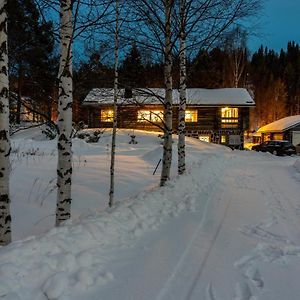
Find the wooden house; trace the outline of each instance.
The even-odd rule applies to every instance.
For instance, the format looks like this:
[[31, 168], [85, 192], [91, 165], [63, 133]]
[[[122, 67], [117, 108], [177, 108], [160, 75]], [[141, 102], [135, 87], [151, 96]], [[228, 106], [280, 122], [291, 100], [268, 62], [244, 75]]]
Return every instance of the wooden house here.
[[296, 116], [291, 116], [283, 118], [271, 123], [264, 126], [259, 129], [258, 131], [261, 135], [261, 140], [262, 142], [270, 140], [287, 140], [291, 142], [294, 146], [300, 144], [300, 115], [294, 115]]
[[[249, 108], [256, 105], [246, 89], [241, 88], [207, 89], [192, 88], [187, 90], [187, 105], [185, 117], [186, 125], [186, 135], [197, 138], [204, 141], [222, 144], [235, 148], [243, 148], [243, 141], [244, 131], [249, 129]], [[164, 112], [162, 104], [166, 90], [159, 88], [127, 90], [119, 90], [117, 112], [118, 110], [118, 127], [136, 129], [156, 131], [162, 131], [163, 127], [162, 121]], [[89, 127], [94, 127], [107, 128], [112, 127], [113, 115], [113, 89], [92, 89], [84, 100], [82, 105], [87, 108], [87, 122]], [[178, 112], [179, 94], [177, 90], [173, 90], [173, 130], [176, 135], [178, 125]]]

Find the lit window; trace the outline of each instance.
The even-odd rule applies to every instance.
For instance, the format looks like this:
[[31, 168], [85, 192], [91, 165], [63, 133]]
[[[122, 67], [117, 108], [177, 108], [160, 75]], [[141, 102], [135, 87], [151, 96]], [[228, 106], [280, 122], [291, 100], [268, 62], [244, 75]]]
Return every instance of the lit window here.
[[113, 122], [114, 111], [110, 109], [104, 109], [102, 110], [101, 111], [101, 121], [104, 122]]
[[198, 118], [198, 111], [196, 110], [186, 110], [185, 113], [185, 122], [197, 122]]
[[208, 135], [199, 135], [199, 140], [202, 141], [206, 142], [210, 142], [210, 136]]
[[162, 122], [163, 118], [163, 112], [161, 111], [152, 111], [150, 112], [151, 116], [151, 121], [154, 122]]
[[221, 135], [221, 143], [226, 143], [226, 136], [225, 135]]
[[226, 107], [221, 109], [221, 123], [222, 128], [238, 127], [238, 108], [230, 108]]
[[157, 122], [162, 122], [163, 118], [163, 111], [153, 110], [155, 111], [141, 110], [140, 110], [139, 109], [137, 118], [138, 122], [147, 122], [147, 121], [152, 122], [159, 123]]

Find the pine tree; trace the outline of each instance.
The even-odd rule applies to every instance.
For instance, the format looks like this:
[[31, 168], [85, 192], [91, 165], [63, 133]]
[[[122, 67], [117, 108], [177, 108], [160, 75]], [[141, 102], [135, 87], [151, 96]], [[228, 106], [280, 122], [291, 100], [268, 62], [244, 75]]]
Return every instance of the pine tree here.
[[126, 56], [122, 64], [120, 71], [120, 79], [122, 86], [124, 86], [130, 88], [140, 88], [145, 86], [144, 79], [142, 75], [144, 69], [142, 63], [141, 55], [138, 48], [135, 43], [134, 43], [131, 48], [129, 53]]
[[29, 96], [32, 100], [32, 106], [39, 112], [50, 118], [51, 104], [49, 100], [49, 96], [52, 92], [55, 81], [55, 74], [57, 71], [57, 65], [56, 60], [53, 56], [54, 46], [53, 30], [51, 22], [42, 21], [34, 0], [10, 0], [8, 3], [9, 25], [8, 30], [9, 42], [8, 40], [9, 52], [10, 71], [12, 86], [12, 91], [16, 92], [18, 96], [17, 110], [16, 117], [16, 122], [20, 124], [20, 117], [22, 101], [22, 96]]

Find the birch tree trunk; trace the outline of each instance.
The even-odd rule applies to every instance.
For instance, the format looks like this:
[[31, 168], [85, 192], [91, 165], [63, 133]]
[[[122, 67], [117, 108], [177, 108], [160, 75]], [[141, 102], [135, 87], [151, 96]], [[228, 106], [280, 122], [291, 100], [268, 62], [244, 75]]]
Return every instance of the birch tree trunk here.
[[186, 45], [185, 22], [185, 0], [180, 0], [180, 49], [180, 85], [179, 89], [180, 99], [179, 105], [178, 136], [178, 175], [184, 174], [186, 169], [185, 160], [185, 135], [186, 131], [185, 118], [186, 105], [187, 93], [186, 79], [187, 75], [186, 66]]
[[165, 44], [164, 55], [165, 59], [164, 64], [165, 93], [164, 108], [164, 119], [165, 127], [163, 149], [162, 169], [161, 176], [160, 185], [164, 186], [167, 180], [169, 180], [172, 160], [172, 108], [173, 104], [172, 91], [172, 56], [171, 33], [171, 24], [173, 0], [165, 0], [165, 18], [166, 16], [165, 25]]
[[56, 215], [56, 226], [57, 225], [71, 217], [71, 204], [72, 162], [72, 141], [71, 137], [72, 131], [72, 102], [73, 98], [72, 75], [72, 36], [73, 32], [72, 19], [72, 0], [61, 0], [60, 5], [60, 19], [61, 23], [60, 27], [60, 41], [61, 45], [60, 64], [58, 80], [59, 80], [58, 116], [58, 154], [57, 177], [57, 185], [58, 189]]
[[0, 0], [0, 245], [8, 245], [11, 241], [11, 220], [10, 209], [9, 186], [10, 164], [9, 158], [10, 154], [9, 127], [9, 92], [8, 69], [8, 58], [7, 35], [7, 0]]
[[114, 100], [113, 127], [112, 134], [111, 155], [110, 176], [110, 180], [109, 203], [109, 207], [112, 207], [114, 202], [114, 182], [115, 160], [115, 152], [116, 142], [117, 120], [117, 110], [118, 88], [118, 73], [119, 51], [119, 2], [120, 1], [116, 0], [116, 17], [115, 40], [115, 47], [114, 52], [115, 52], [114, 75]]

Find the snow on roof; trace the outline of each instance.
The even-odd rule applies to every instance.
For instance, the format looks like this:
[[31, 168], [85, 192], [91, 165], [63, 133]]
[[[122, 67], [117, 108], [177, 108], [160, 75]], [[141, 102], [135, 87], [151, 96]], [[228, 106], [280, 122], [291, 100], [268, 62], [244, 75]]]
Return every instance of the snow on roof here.
[[281, 132], [293, 127], [300, 125], [300, 115], [294, 115], [296, 116], [292, 116], [283, 118], [271, 123], [264, 126], [259, 129], [258, 132], [264, 133], [265, 132]]
[[[222, 105], [243, 106], [253, 106], [256, 104], [246, 89], [242, 88], [205, 89], [198, 88], [189, 88], [187, 91], [187, 103], [191, 105], [216, 106]], [[161, 88], [143, 88], [139, 89], [134, 89], [132, 93], [132, 98], [128, 99], [125, 99], [125, 89], [119, 89], [118, 102], [120, 103], [135, 104], [133, 103], [146, 104], [159, 104], [164, 99], [165, 93], [165, 89]], [[86, 105], [91, 104], [108, 105], [113, 103], [113, 89], [105, 88], [97, 88], [90, 91], [83, 103]], [[179, 91], [174, 89], [173, 92], [173, 98], [174, 104], [179, 104]]]
[[[114, 92], [113, 88], [95, 88], [91, 90], [84, 100], [84, 103], [89, 103], [108, 104], [113, 103], [114, 99]], [[122, 89], [119, 90], [118, 98], [120, 99], [124, 98], [124, 90]]]

